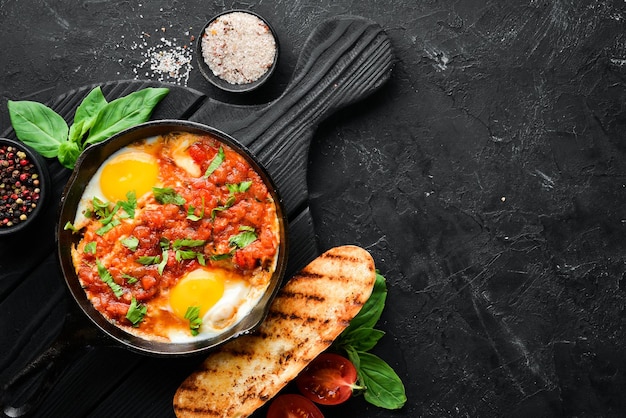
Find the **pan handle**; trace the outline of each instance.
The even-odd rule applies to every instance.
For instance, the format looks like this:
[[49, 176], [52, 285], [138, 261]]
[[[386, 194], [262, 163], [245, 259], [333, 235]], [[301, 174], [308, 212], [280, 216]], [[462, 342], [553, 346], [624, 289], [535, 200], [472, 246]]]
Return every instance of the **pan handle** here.
[[110, 341], [103, 336], [97, 329], [89, 324], [75, 310], [71, 309], [66, 314], [64, 324], [61, 331], [48, 348], [32, 360], [6, 383], [2, 387], [2, 396], [0, 400], [0, 405], [2, 409], [2, 416], [11, 418], [28, 416], [35, 411], [61, 375], [63, 371], [67, 369], [70, 364], [96, 346], [111, 345]]

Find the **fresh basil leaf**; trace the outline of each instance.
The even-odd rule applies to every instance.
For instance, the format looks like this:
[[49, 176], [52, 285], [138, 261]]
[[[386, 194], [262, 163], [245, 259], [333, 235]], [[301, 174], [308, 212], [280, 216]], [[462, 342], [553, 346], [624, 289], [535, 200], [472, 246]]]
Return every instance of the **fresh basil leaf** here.
[[52, 109], [40, 103], [32, 101], [14, 101], [8, 100], [8, 107], [11, 123], [18, 138], [27, 145], [43, 156], [49, 158], [57, 157], [59, 148], [61, 144], [67, 141], [69, 128], [64, 119]]
[[90, 93], [82, 100], [75, 113], [73, 123], [70, 127], [69, 132], [69, 140], [74, 143], [82, 145], [82, 139], [92, 126], [99, 112], [107, 103], [107, 102], [99, 85], [90, 91]]
[[157, 202], [163, 204], [173, 204], [181, 206], [185, 204], [185, 199], [180, 195], [176, 193], [174, 189], [168, 187], [164, 188], [152, 187], [153, 194]]
[[373, 328], [378, 321], [384, 308], [387, 294], [386, 280], [378, 271], [376, 274], [376, 279], [372, 293], [367, 301], [357, 315], [351, 322], [349, 326], [342, 332], [340, 339], [347, 336], [355, 330], [362, 327], [369, 328]]
[[367, 388], [363, 394], [366, 401], [376, 406], [387, 409], [398, 409], [405, 405], [407, 399], [404, 386], [400, 378], [388, 364], [377, 356], [373, 354], [365, 352], [358, 352], [359, 362], [359, 375], [361, 379], [361, 384]]
[[169, 89], [165, 88], [145, 88], [112, 101], [104, 106], [98, 113], [95, 119], [85, 142], [85, 146], [100, 142], [123, 130], [147, 121], [150, 117], [155, 106], [168, 94]]
[[362, 379], [360, 371], [360, 359], [359, 354], [356, 349], [350, 346], [345, 346], [344, 349], [347, 355], [349, 360], [352, 362], [355, 367], [356, 368], [359, 380], [362, 381]]
[[359, 351], [367, 351], [372, 349], [385, 334], [385, 332], [377, 329], [361, 327], [361, 328], [356, 329], [344, 336], [339, 340], [338, 345], [341, 347], [349, 346]]
[[124, 291], [122, 287], [114, 281], [113, 277], [103, 264], [98, 260], [96, 260], [97, 269], [100, 279], [110, 287], [116, 297], [119, 298], [123, 295]]
[[73, 169], [77, 160], [80, 155], [81, 151], [79, 145], [74, 142], [64, 141], [59, 146], [57, 153], [57, 157], [60, 163], [66, 168]]
[[217, 153], [212, 160], [204, 174], [204, 178], [208, 178], [223, 162], [225, 159], [225, 154], [222, 146], [220, 146]]
[[131, 303], [127, 312], [126, 317], [136, 328], [139, 324], [144, 318], [147, 312], [147, 306], [137, 303], [137, 301], [133, 296]]

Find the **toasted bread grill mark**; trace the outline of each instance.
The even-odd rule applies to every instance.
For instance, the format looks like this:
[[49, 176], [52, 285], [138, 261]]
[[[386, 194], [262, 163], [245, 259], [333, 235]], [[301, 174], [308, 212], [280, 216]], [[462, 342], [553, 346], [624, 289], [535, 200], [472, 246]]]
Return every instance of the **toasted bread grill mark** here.
[[353, 246], [335, 247], [323, 254], [307, 266], [287, 283], [274, 300], [266, 319], [255, 333], [239, 337], [209, 355], [200, 368], [181, 384], [174, 397], [174, 409], [178, 417], [246, 417], [272, 397], [291, 380], [316, 356], [330, 346], [361, 308], [371, 293], [375, 279], [374, 263], [370, 255], [363, 249]]

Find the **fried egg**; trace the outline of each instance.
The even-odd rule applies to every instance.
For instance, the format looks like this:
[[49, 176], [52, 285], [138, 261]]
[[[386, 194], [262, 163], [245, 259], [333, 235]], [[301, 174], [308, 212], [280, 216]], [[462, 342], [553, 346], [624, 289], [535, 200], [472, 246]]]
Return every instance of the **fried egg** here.
[[114, 203], [127, 199], [127, 193], [133, 191], [138, 198], [151, 191], [153, 186], [159, 187], [159, 166], [156, 158], [152, 153], [148, 144], [132, 147], [124, 147], [117, 151], [108, 158], [104, 162], [96, 172], [87, 185], [77, 208], [75, 226], [80, 229], [86, 221], [85, 214], [89, 207], [90, 202], [96, 197], [102, 201]]
[[[182, 328], [173, 327], [165, 333], [171, 342], [182, 342], [191, 341], [198, 338], [209, 338], [220, 334], [240, 321], [252, 308], [258, 301], [263, 292], [256, 291], [237, 272], [216, 268], [201, 267], [191, 271], [183, 276], [171, 290], [169, 294], [169, 306], [164, 309], [168, 309], [186, 325]], [[197, 336], [192, 336], [185, 315], [190, 307], [197, 307], [200, 311], [199, 316], [202, 320]]]

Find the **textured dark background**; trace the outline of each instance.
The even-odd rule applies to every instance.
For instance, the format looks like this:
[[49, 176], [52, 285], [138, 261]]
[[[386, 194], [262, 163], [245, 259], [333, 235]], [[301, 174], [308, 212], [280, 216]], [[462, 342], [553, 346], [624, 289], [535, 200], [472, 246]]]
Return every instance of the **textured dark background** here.
[[[0, 133], [10, 127], [5, 100], [48, 100], [86, 84], [134, 78], [156, 80], [160, 77], [142, 67], [146, 49], [167, 40], [192, 47], [192, 39], [210, 16], [227, 8], [246, 8], [266, 16], [278, 32], [282, 50], [280, 66], [270, 85], [254, 96], [240, 98], [215, 92], [194, 68], [186, 80], [173, 80], [222, 101], [249, 104], [266, 102], [278, 96], [288, 82], [300, 48], [313, 28], [325, 18], [346, 13], [376, 20], [391, 38], [396, 59], [391, 79], [378, 93], [334, 115], [317, 130], [310, 152], [308, 178], [311, 207], [321, 250], [340, 244], [359, 244], [370, 251], [389, 284], [389, 300], [379, 327], [387, 333], [375, 351], [395, 368], [406, 385], [408, 400], [404, 410], [394, 412], [368, 407], [361, 398], [327, 411], [329, 416], [366, 416], [371, 417], [626, 416], [626, 279], [626, 161], [626, 3], [620, 0], [430, 1], [398, 0], [392, 2], [335, 0], [283, 1], [276, 2], [0, 0]], [[101, 396], [100, 406], [71, 410], [60, 395], [48, 400], [42, 413], [103, 416], [116, 410], [119, 415], [172, 416], [172, 410], [142, 403], [167, 390], [138, 381], [138, 406], [115, 410], [115, 393], [100, 393], [96, 381], [111, 373], [124, 374], [124, 353], [113, 350], [108, 365], [81, 362], [65, 376], [63, 392]], [[46, 315], [51, 330], [63, 315], [64, 296], [58, 284], [33, 284], [35, 294], [47, 295], [41, 305], [32, 297], [24, 300], [34, 315]], [[0, 338], [5, 348], [29, 340], [0, 299]], [[167, 373], [168, 363], [149, 362]], [[54, 259], [39, 268], [54, 268]], [[79, 379], [91, 373], [91, 384]]]

